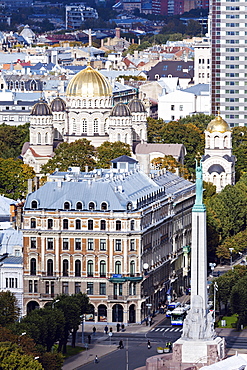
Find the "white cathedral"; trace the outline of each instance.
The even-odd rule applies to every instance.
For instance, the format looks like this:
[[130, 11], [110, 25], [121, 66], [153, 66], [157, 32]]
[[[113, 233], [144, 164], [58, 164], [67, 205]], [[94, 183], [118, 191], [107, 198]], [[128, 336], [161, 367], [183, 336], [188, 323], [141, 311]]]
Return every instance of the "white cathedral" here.
[[219, 115], [211, 121], [208, 125], [205, 131], [205, 151], [204, 155], [202, 159], [203, 173], [203, 179], [204, 181], [213, 183], [216, 187], [216, 191], [219, 192], [227, 185], [235, 185], [235, 162], [236, 160], [234, 155], [232, 155], [232, 132], [227, 122], [223, 120], [221, 116]]
[[133, 148], [138, 142], [147, 142], [147, 113], [144, 104], [138, 99], [131, 100], [128, 104], [118, 103], [113, 107], [113, 93], [111, 85], [107, 79], [98, 71], [94, 70], [91, 66], [87, 66], [87, 68], [79, 72], [72, 78], [67, 87], [65, 101], [58, 96], [49, 104], [42, 100], [35, 104], [30, 115], [30, 142], [24, 144], [22, 155], [24, 163], [33, 167], [36, 173], [40, 174], [41, 166], [54, 156], [54, 150], [60, 142], [66, 142], [70, 143], [80, 139], [85, 138], [90, 141], [93, 146], [97, 147], [106, 141], [114, 142], [118, 140], [128, 144]]

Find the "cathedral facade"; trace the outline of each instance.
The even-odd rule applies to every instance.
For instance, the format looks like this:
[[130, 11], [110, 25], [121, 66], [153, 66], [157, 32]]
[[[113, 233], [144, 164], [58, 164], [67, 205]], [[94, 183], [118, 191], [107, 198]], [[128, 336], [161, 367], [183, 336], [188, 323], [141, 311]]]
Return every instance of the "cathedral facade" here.
[[30, 143], [23, 148], [22, 154], [24, 163], [28, 164], [33, 167], [36, 173], [39, 174], [42, 166], [54, 155], [54, 150], [60, 142], [72, 142], [84, 138], [88, 140], [96, 147], [100, 146], [103, 142], [108, 141], [112, 142], [119, 141], [129, 144], [132, 147], [139, 142], [147, 142], [147, 113], [144, 104], [138, 99], [133, 99], [127, 104], [120, 102], [113, 106], [113, 94], [112, 87], [108, 80], [98, 71], [94, 70], [91, 66], [87, 66], [87, 68], [81, 71], [72, 78], [67, 87], [65, 101], [58, 96], [49, 104], [43, 100], [35, 104], [30, 115]]
[[232, 155], [232, 132], [227, 122], [222, 119], [220, 115], [219, 115], [209, 123], [207, 128], [205, 131], [205, 153], [202, 160], [203, 170], [203, 179], [204, 181], [213, 183], [216, 187], [216, 191], [219, 192], [227, 185], [235, 185], [235, 162], [236, 160], [234, 155]]

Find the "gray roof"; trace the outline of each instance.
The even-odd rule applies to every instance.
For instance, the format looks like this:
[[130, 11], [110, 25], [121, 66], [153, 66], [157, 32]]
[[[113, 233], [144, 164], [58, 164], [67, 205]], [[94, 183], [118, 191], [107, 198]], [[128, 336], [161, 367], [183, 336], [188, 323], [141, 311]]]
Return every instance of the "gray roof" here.
[[12, 254], [13, 252], [13, 247], [18, 246], [22, 247], [23, 243], [23, 235], [21, 231], [20, 230], [16, 230], [12, 228], [8, 228], [10, 229], [2, 230], [0, 233], [0, 253], [6, 252], [7, 250], [7, 253]]
[[183, 144], [169, 144], [149, 143], [138, 143], [135, 149], [135, 154], [149, 154], [155, 152], [160, 152], [164, 154], [165, 155], [170, 155], [174, 156], [179, 157], [186, 154], [186, 150]]
[[9, 198], [2, 196], [0, 196], [0, 218], [8, 216], [9, 219], [10, 213], [10, 205], [16, 202], [13, 200]]
[[23, 261], [23, 258], [22, 257], [10, 256], [8, 257], [6, 257], [3, 261], [2, 259], [1, 264], [5, 265], [12, 264], [18, 265], [22, 265]]
[[112, 160], [110, 161], [113, 163], [127, 162], [128, 163], [136, 163], [138, 162], [134, 159], [126, 155], [123, 155], [119, 157]]
[[199, 84], [195, 85], [183, 90], [184, 91], [190, 93], [191, 93], [198, 96], [201, 95], [205, 95], [205, 93], [209, 93], [209, 84]]
[[[164, 190], [168, 194], [184, 191], [188, 191], [188, 188], [194, 189], [195, 185], [186, 180], [168, 172], [160, 176], [160, 174], [152, 179], [142, 172], [134, 170], [129, 173], [115, 173], [110, 170], [96, 170], [90, 173], [80, 173], [74, 176], [70, 173], [67, 173], [68, 181], [54, 181], [48, 182], [36, 191], [28, 195], [25, 205], [25, 209], [31, 209], [31, 201], [35, 199], [38, 203], [38, 209], [47, 209], [64, 210], [64, 202], [70, 202], [72, 209], [76, 209], [76, 204], [78, 201], [83, 203], [84, 211], [89, 209], [88, 204], [95, 201], [95, 209], [99, 211], [102, 202], [108, 202], [108, 210], [123, 211], [127, 209], [127, 204], [132, 201], [133, 209], [139, 208], [143, 199], [151, 194], [158, 193], [158, 197], [164, 197]], [[98, 177], [98, 171], [101, 171], [101, 177]]]

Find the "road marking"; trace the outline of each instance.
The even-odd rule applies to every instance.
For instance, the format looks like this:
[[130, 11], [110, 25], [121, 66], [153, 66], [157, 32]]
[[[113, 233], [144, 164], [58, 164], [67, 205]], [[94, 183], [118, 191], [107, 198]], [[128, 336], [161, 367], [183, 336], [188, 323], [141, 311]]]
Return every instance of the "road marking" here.
[[171, 329], [169, 328], [168, 328], [164, 331], [166, 332]]
[[149, 331], [151, 332], [155, 330], [155, 328], [153, 328]]
[[160, 330], [161, 332], [166, 328], [161, 328]]
[[177, 332], [181, 330], [178, 328], [174, 330], [176, 331], [174, 332]]
[[160, 330], [160, 328], [156, 328], [155, 331], [156, 332]]
[[170, 331], [174, 331], [176, 329], [172, 328], [171, 327]]

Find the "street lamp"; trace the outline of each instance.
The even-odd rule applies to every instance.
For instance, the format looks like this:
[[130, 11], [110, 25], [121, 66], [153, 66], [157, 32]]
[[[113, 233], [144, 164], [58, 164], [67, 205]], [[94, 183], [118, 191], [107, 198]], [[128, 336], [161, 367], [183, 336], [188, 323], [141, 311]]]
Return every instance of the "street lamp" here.
[[82, 315], [80, 315], [82, 327], [82, 344], [84, 345], [85, 344], [84, 335], [84, 314]]
[[216, 263], [209, 263], [209, 265], [211, 269], [211, 274], [213, 277], [213, 271], [216, 265]]
[[232, 261], [232, 253], [234, 249], [235, 248], [229, 248], [230, 254], [230, 265], [232, 270], [233, 270]]
[[216, 293], [218, 290], [218, 286], [217, 282], [214, 282], [214, 303], [213, 301], [214, 305], [214, 310], [213, 315], [214, 321], [215, 323], [215, 318], [216, 304]]
[[59, 302], [61, 300], [58, 299], [56, 300], [52, 303], [52, 310], [54, 307], [55, 303]]

